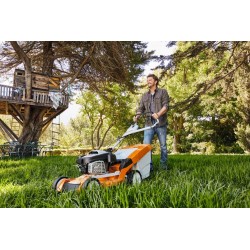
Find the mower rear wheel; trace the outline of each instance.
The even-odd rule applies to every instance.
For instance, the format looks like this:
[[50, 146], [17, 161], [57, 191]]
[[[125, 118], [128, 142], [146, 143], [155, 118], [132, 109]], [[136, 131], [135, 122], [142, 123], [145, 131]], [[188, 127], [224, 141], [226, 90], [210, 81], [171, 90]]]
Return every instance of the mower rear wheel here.
[[137, 171], [134, 171], [130, 172], [127, 176], [127, 181], [128, 183], [133, 185], [140, 184], [142, 182], [142, 178], [140, 173]]
[[86, 186], [86, 188], [91, 190], [92, 189], [99, 188], [100, 187], [100, 183], [98, 179], [94, 178], [89, 178], [91, 179], [88, 179], [85, 188]]
[[62, 176], [58, 178], [54, 181], [54, 182], [52, 186], [53, 188], [53, 189], [57, 190], [57, 188], [61, 181], [65, 179], [68, 179], [68, 177]]

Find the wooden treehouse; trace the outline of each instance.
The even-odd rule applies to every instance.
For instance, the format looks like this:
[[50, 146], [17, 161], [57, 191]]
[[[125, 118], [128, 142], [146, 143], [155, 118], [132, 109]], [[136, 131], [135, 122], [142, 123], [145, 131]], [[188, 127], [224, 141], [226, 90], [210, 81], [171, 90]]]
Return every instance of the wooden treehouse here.
[[[32, 82], [31, 99], [26, 98], [25, 70], [16, 69], [14, 73], [14, 79], [13, 86], [0, 85], [0, 114], [5, 115], [11, 115], [14, 120], [19, 123], [21, 127], [23, 126], [24, 116], [24, 110], [27, 105], [39, 107], [45, 110], [45, 114], [43, 118], [43, 124], [42, 122], [43, 131], [47, 128], [54, 118], [60, 114], [68, 108], [69, 99], [68, 95], [60, 91], [60, 77], [49, 77], [38, 73], [32, 72]], [[8, 127], [0, 118], [0, 129], [8, 140], [11, 141], [18, 140], [18, 136], [13, 130], [15, 129]]]

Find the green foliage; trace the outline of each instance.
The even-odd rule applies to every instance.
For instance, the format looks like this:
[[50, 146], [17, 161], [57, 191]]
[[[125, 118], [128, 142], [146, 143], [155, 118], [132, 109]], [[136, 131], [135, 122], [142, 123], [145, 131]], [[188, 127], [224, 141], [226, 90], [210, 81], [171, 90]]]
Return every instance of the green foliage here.
[[250, 125], [238, 124], [235, 132], [238, 137], [238, 143], [242, 149], [243, 148], [246, 152], [250, 153]]
[[40, 157], [22, 160], [0, 160], [0, 207], [44, 207], [49, 208], [56, 207], [61, 208], [74, 207], [86, 207], [90, 208], [99, 207], [111, 208], [118, 207], [150, 207], [148, 208], [175, 207], [183, 208], [192, 207], [214, 207], [218, 208], [223, 207], [250, 207], [250, 186], [249, 182], [250, 174], [250, 156], [236, 156], [228, 155], [224, 156], [170, 155], [169, 160], [170, 171], [159, 170], [159, 166], [160, 156], [153, 156], [153, 162], [155, 166], [155, 171], [149, 178], [143, 181], [141, 185], [135, 186], [130, 186], [126, 184], [122, 184], [117, 186], [95, 190], [85, 190], [78, 192], [56, 193], [52, 188], [53, 181], [59, 176], [77, 177], [80, 174], [74, 165], [77, 157]]
[[67, 128], [63, 127], [64, 133], [63, 132], [62, 146], [74, 147], [76, 146], [98, 148], [109, 146], [115, 142], [117, 136], [122, 135], [130, 125], [133, 116], [131, 113], [131, 101], [130, 93], [123, 88], [119, 84], [113, 83], [106, 83], [104, 89], [99, 89], [100, 93], [93, 92], [88, 90], [83, 91], [77, 101], [77, 103], [81, 105], [81, 110], [79, 116], [74, 119], [71, 119], [70, 126]]
[[[174, 136], [172, 148], [173, 152], [187, 152], [194, 151], [210, 153], [225, 153], [229, 152], [239, 153], [243, 153], [243, 149], [246, 150], [246, 139], [243, 143], [243, 134], [237, 137], [236, 133], [238, 124], [244, 123], [245, 128], [250, 121], [249, 96], [250, 87], [249, 84], [250, 69], [247, 57], [243, 57], [242, 51], [249, 53], [249, 42], [178, 42], [176, 51], [170, 58], [172, 67], [168, 67], [162, 72], [163, 76], [162, 82], [166, 87], [171, 98], [169, 116], [169, 134]], [[236, 140], [240, 140], [237, 147]], [[238, 64], [238, 68], [234, 67]], [[228, 74], [231, 70], [232, 74]]]

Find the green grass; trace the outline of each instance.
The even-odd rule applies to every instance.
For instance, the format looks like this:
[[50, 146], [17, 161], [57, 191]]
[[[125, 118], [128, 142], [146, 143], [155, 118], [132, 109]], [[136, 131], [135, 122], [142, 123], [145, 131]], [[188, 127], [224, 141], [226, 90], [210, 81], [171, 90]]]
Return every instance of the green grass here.
[[84, 190], [80, 192], [56, 193], [52, 188], [53, 181], [59, 176], [77, 177], [79, 173], [75, 165], [76, 156], [66, 156], [40, 157], [22, 160], [0, 160], [0, 207], [47, 207], [51, 208], [58, 207], [86, 207], [90, 208], [97, 207], [107, 208], [122, 207], [148, 207], [152, 208], [171, 207], [181, 208], [192, 207], [220, 208], [221, 207], [250, 207], [250, 156], [238, 155], [216, 155], [212, 156], [198, 155], [170, 155], [169, 160], [170, 170], [166, 171], [160, 170], [157, 166], [159, 162], [159, 156], [154, 156], [153, 160], [155, 167], [154, 173], [147, 179], [143, 181], [141, 185], [131, 186], [124, 184], [112, 187], [93, 190]]

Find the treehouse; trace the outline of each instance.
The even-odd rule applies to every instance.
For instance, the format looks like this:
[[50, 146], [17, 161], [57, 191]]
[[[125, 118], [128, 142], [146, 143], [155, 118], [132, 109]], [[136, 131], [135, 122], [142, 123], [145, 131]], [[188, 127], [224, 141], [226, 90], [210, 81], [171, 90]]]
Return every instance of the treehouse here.
[[[51, 77], [37, 73], [33, 72], [31, 76], [32, 81], [31, 98], [27, 98], [27, 93], [25, 79], [25, 70], [16, 69], [14, 73], [14, 79], [13, 86], [0, 85], [0, 114], [5, 115], [11, 115], [22, 127], [24, 120], [24, 111], [27, 106], [30, 106], [32, 110], [36, 109], [43, 112], [42, 122], [41, 126], [44, 131], [55, 117], [61, 113], [68, 108], [69, 98], [67, 94], [61, 92], [60, 87], [60, 77]], [[0, 119], [0, 130], [12, 140], [18, 140], [18, 135], [10, 128]]]

